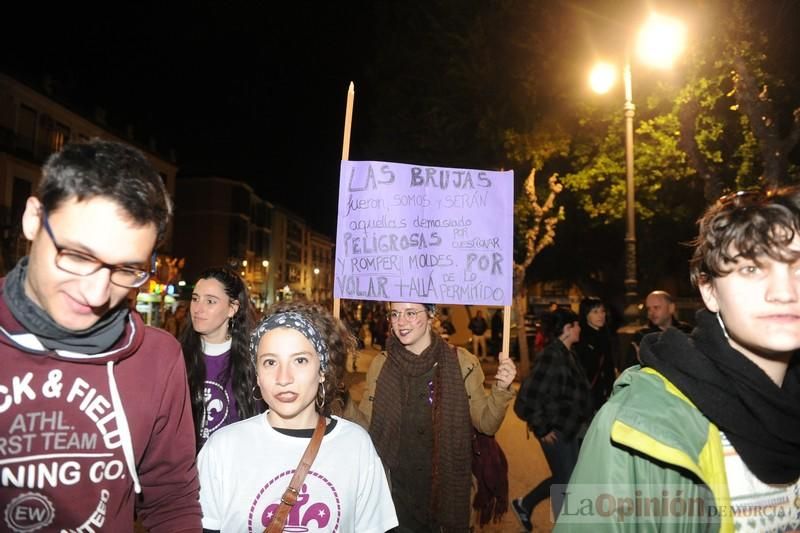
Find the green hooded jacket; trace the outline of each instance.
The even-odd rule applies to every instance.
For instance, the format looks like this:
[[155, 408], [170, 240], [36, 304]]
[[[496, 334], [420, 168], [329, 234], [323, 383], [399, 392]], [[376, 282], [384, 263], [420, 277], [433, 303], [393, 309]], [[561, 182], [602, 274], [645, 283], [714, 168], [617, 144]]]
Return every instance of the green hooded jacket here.
[[615, 382], [613, 396], [596, 415], [583, 442], [578, 462], [568, 485], [561, 512], [554, 533], [575, 532], [652, 532], [734, 532], [720, 432], [672, 383], [652, 368], [632, 367]]

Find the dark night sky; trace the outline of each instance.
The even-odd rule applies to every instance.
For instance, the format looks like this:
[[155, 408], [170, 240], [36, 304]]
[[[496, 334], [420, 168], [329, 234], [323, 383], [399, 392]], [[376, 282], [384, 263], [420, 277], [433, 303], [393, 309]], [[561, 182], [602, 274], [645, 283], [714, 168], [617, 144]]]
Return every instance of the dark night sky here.
[[[97, 104], [106, 109], [109, 124], [123, 130], [128, 123], [145, 145], [151, 134], [161, 149], [175, 148], [182, 175], [213, 174], [248, 181], [263, 198], [284, 205], [305, 216], [314, 228], [334, 234], [346, 90], [350, 80], [358, 81], [370, 52], [369, 2], [297, 2], [293, 8], [277, 7], [278, 3], [249, 1], [233, 2], [200, 1], [188, 3], [161, 2], [150, 8], [139, 2], [97, 4], [94, 9], [81, 2], [58, 8], [47, 2], [17, 10], [15, 24], [7, 18], [0, 36], [0, 69], [38, 84], [47, 72], [74, 108], [90, 110]], [[353, 125], [353, 144], [357, 143], [358, 125]], [[360, 102], [357, 95], [356, 122]]]
[[[336, 217], [336, 202], [346, 91], [350, 79], [357, 83], [350, 159], [378, 159], [365, 148], [370, 133], [369, 110], [381, 97], [366, 81], [375, 65], [389, 66], [392, 58], [378, 56], [376, 45], [386, 38], [375, 23], [375, 14], [393, 4], [388, 0], [310, 1], [280, 2], [201, 0], [193, 2], [72, 2], [68, 3], [30, 2], [6, 11], [0, 38], [0, 70], [37, 84], [48, 72], [62, 95], [77, 109], [91, 111], [96, 104], [106, 109], [109, 123], [121, 132], [132, 123], [137, 138], [145, 145], [152, 134], [161, 150], [176, 149], [182, 176], [215, 175], [248, 181], [261, 197], [298, 211], [317, 229], [334, 236]], [[619, 31], [610, 21], [654, 2], [635, 0], [545, 0], [545, 6], [560, 6], [571, 15], [564, 28], [566, 34], [584, 31], [594, 39], [567, 39], [556, 51], [587, 59], [593, 46], [618, 45]], [[783, 32], [779, 26], [796, 27], [800, 5], [799, 0], [763, 0], [771, 41], [785, 45], [786, 60], [794, 65], [798, 32]], [[584, 63], [579, 64], [580, 79], [574, 83], [582, 86]], [[414, 0], [404, 10], [414, 16]], [[692, 4], [686, 0], [672, 0], [671, 4]], [[604, 15], [601, 5], [617, 14]], [[523, 22], [525, 28], [535, 32], [534, 25]]]

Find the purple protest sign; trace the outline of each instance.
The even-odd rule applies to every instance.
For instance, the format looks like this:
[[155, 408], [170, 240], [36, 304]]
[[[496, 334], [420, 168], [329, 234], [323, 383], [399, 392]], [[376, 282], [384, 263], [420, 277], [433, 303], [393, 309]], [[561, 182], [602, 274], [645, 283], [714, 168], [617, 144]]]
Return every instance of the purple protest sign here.
[[513, 232], [513, 173], [425, 166], [373, 161], [341, 161], [334, 287], [335, 298], [371, 300], [484, 305], [512, 305]]

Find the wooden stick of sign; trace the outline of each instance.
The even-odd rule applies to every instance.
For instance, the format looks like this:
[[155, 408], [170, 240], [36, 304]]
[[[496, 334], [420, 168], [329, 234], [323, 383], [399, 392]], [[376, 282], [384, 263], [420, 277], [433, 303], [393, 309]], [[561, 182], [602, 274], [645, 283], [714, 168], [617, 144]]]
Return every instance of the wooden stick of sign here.
[[[349, 154], [352, 118], [354, 98], [354, 83], [351, 81], [349, 85], [347, 96], [343, 138], [342, 156], [342, 160], [345, 161], [349, 160]], [[334, 298], [333, 303], [333, 314], [336, 319], [340, 318], [340, 309], [341, 303], [340, 298]]]
[[[502, 352], [507, 356], [505, 357], [510, 357], [510, 336], [511, 314], [511, 306], [503, 306], [503, 322], [502, 345]], [[524, 327], [524, 318], [523, 323], [517, 326], [520, 327]]]

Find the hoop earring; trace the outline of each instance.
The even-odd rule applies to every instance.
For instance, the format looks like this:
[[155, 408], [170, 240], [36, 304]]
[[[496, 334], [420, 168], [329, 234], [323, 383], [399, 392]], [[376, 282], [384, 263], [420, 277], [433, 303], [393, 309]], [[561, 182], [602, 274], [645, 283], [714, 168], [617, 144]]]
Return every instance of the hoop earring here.
[[325, 388], [324, 383], [320, 383], [316, 397], [315, 402], [317, 409], [321, 411], [325, 405]]
[[[257, 384], [255, 387], [254, 385], [252, 392], [251, 391], [251, 396], [254, 400], [259, 401], [263, 401], [263, 397], [260, 393], [260, 388]], [[258, 391], [258, 395], [257, 396], [256, 391]]]

